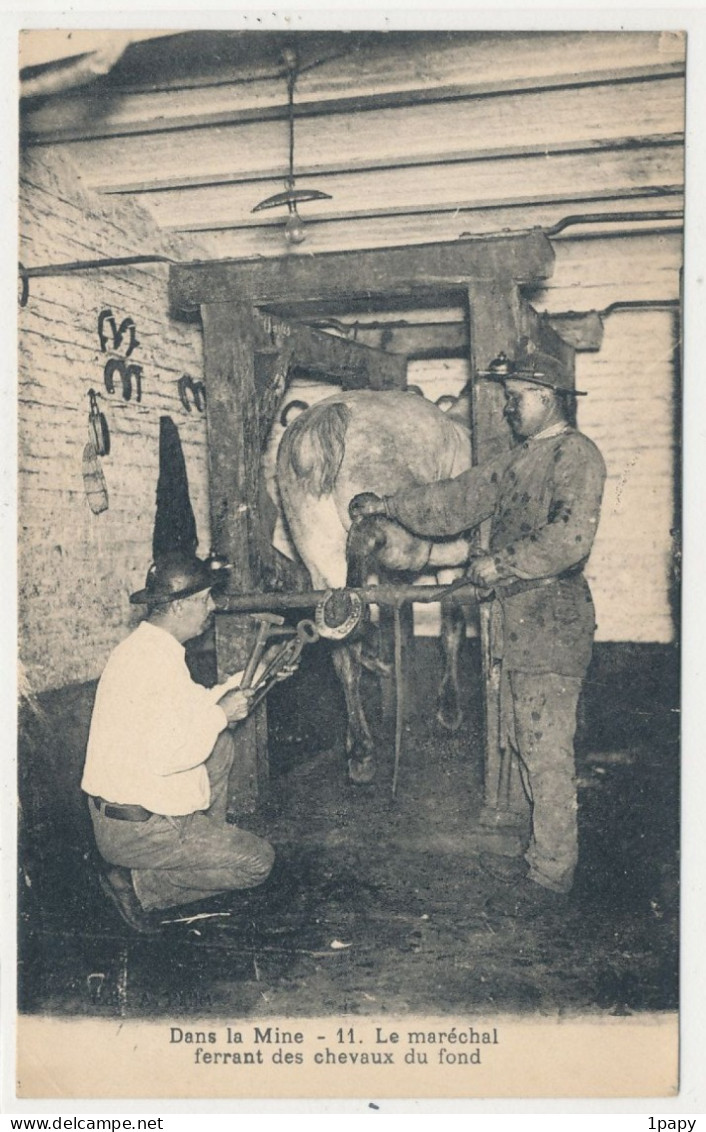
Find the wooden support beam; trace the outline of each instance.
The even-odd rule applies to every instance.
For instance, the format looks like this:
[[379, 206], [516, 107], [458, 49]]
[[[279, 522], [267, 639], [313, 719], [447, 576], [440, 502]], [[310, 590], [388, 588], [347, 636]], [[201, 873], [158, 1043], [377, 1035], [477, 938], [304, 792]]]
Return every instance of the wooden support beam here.
[[170, 303], [174, 314], [191, 311], [202, 304], [249, 300], [256, 304], [281, 302], [292, 296], [302, 299], [325, 299], [332, 295], [413, 293], [416, 288], [464, 287], [468, 279], [538, 281], [551, 276], [553, 257], [552, 245], [541, 232], [533, 232], [525, 235], [462, 241], [451, 244], [430, 244], [407, 248], [360, 250], [355, 255], [334, 253], [314, 257], [292, 256], [255, 261], [221, 261], [174, 265], [170, 269]]
[[[359, 328], [356, 333], [356, 341], [394, 353], [404, 353], [409, 361], [467, 357], [469, 345], [468, 327], [465, 321], [406, 325], [379, 326], [374, 328]], [[550, 325], [564, 342], [568, 343], [577, 351], [596, 351], [600, 349], [603, 335], [603, 324], [597, 311], [554, 314], [548, 320]]]
[[280, 317], [306, 322], [312, 326], [331, 317], [336, 321], [338, 316], [347, 318], [350, 326], [354, 321], [367, 321], [371, 319], [404, 319], [410, 322], [461, 321], [465, 316], [465, 290], [454, 282], [446, 284], [438, 283], [432, 286], [399, 293], [341, 293], [333, 296], [304, 300], [292, 297], [286, 301], [267, 305], [263, 307]]
[[[262, 588], [262, 565], [258, 551], [259, 542], [256, 527], [259, 498], [259, 468], [261, 458], [257, 393], [255, 383], [254, 346], [257, 331], [249, 306], [234, 303], [203, 306], [205, 378], [208, 390], [207, 407], [208, 448], [212, 546], [219, 553], [225, 555], [233, 567], [229, 584], [236, 592]], [[234, 736], [238, 748], [229, 786], [230, 809], [235, 813], [252, 811], [266, 787], [268, 777], [266, 715], [263, 703], [247, 721], [240, 723]], [[244, 667], [254, 638], [253, 622], [248, 619], [216, 616], [216, 645], [219, 680]]]
[[346, 389], [367, 388], [380, 389], [399, 388], [405, 385], [406, 358], [398, 353], [390, 353], [370, 345], [318, 330], [299, 322], [284, 321], [268, 315], [260, 315], [270, 328], [271, 338], [279, 350], [286, 350], [291, 365], [340, 383]]
[[574, 349], [556, 331], [551, 324], [550, 319], [546, 314], [537, 312], [530, 303], [523, 301], [520, 308], [520, 315], [518, 329], [520, 338], [526, 338], [534, 348], [559, 360], [565, 372], [573, 377], [575, 368], [574, 361]]
[[465, 358], [468, 354], [468, 330], [465, 322], [404, 326], [381, 327], [374, 329], [360, 329], [355, 340], [389, 351], [393, 354], [405, 354], [408, 360], [417, 360], [453, 358]]
[[600, 314], [595, 310], [585, 312], [572, 312], [553, 314], [548, 317], [548, 323], [564, 342], [570, 344], [574, 350], [582, 352], [595, 352], [599, 350], [603, 340], [604, 326]]
[[[528, 204], [526, 199], [505, 207], [488, 205], [433, 212], [412, 209], [406, 214], [391, 214], [352, 218], [343, 216], [321, 221], [307, 216], [307, 253], [316, 254], [439, 242], [450, 242], [501, 232], [525, 232], [536, 227], [549, 228], [569, 215], [579, 213], [615, 213], [636, 210], [658, 212], [683, 208], [683, 194], [679, 191], [654, 190], [624, 189], [617, 198], [587, 190], [579, 177], [568, 193], [550, 202]], [[281, 220], [258, 227], [223, 226], [216, 231], [200, 232], [198, 236], [199, 256], [217, 259], [282, 256], [285, 244]], [[604, 234], [634, 237], [653, 229], [662, 231], [666, 223], [656, 216], [654, 222], [640, 224], [610, 221], [585, 227], [585, 234], [599, 240]], [[576, 239], [581, 229], [569, 228], [554, 241], [555, 245]], [[680, 227], [679, 222], [671, 222], [670, 228]]]
[[[482, 463], [510, 444], [510, 433], [503, 414], [503, 396], [500, 384], [482, 379], [478, 375], [501, 350], [513, 358], [517, 345], [520, 299], [517, 290], [497, 282], [489, 286], [472, 283], [468, 289], [470, 336], [470, 359], [472, 379], [472, 439], [474, 464]], [[500, 670], [491, 653], [490, 607], [488, 603], [481, 603], [479, 610], [482, 676], [484, 688], [485, 728], [484, 795], [483, 818], [492, 825], [499, 811], [499, 787], [501, 764], [499, 718]], [[486, 547], [489, 534], [489, 523], [484, 523], [479, 531], [479, 545]]]

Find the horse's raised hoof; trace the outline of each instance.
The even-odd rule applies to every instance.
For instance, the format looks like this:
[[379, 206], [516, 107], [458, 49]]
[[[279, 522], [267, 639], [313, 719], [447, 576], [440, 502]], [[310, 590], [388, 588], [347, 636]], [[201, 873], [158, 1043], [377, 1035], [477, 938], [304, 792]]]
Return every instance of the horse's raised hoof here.
[[371, 755], [367, 755], [360, 759], [356, 759], [352, 758], [348, 760], [348, 766], [349, 780], [356, 785], [363, 785], [372, 783], [374, 779], [376, 769], [374, 757]]

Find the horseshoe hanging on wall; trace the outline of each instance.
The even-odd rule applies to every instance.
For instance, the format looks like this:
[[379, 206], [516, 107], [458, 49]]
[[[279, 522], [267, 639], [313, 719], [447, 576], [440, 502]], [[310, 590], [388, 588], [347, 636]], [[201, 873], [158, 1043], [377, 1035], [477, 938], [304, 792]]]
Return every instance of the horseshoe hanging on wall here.
[[89, 411], [89, 433], [97, 455], [102, 456], [110, 455], [110, 434], [106, 418], [98, 405], [95, 389], [90, 389], [88, 393], [90, 406]]
[[84, 448], [82, 463], [82, 471], [85, 493], [91, 511], [95, 514], [99, 514], [108, 509], [109, 505], [108, 489], [93, 439], [90, 439]]

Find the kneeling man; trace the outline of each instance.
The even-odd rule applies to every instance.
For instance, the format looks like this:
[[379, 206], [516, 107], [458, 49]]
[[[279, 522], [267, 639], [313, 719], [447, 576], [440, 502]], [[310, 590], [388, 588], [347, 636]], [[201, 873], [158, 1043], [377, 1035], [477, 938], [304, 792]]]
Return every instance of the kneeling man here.
[[130, 596], [131, 603], [146, 605], [147, 617], [112, 653], [98, 685], [81, 788], [86, 792], [98, 850], [104, 863], [99, 883], [126, 922], [135, 930], [148, 934], [157, 930], [153, 912], [229, 890], [250, 888], [265, 882], [274, 864], [274, 850], [265, 839], [226, 823], [227, 783], [234, 756], [234, 741], [229, 726], [247, 718], [252, 694], [246, 691], [205, 688], [192, 680], [185, 661], [184, 642], [203, 633], [215, 608], [211, 588], [225, 575], [194, 556], [176, 551], [155, 562], [149, 569], [145, 588]]

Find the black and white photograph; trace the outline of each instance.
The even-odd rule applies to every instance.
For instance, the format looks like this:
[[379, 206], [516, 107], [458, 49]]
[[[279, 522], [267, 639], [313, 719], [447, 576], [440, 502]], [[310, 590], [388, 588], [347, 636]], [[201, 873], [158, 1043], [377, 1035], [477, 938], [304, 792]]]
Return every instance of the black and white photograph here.
[[17, 1098], [28, 1099], [363, 1097], [675, 1097], [678, 1092], [680, 949], [680, 701], [685, 123], [688, 34], [678, 28], [583, 30], [298, 27], [112, 28], [82, 26], [30, 26], [19, 31], [18, 562]]

